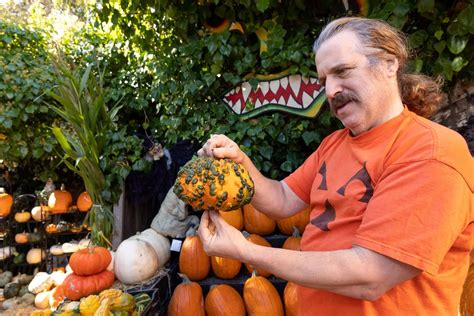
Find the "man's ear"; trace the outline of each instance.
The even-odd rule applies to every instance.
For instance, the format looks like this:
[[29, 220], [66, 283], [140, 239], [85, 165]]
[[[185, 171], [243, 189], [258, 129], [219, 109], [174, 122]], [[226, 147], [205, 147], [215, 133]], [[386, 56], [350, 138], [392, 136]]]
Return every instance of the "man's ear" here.
[[399, 68], [399, 63], [397, 58], [393, 55], [388, 55], [386, 59], [385, 60], [386, 72], [388, 77], [392, 77], [397, 75], [397, 72]]

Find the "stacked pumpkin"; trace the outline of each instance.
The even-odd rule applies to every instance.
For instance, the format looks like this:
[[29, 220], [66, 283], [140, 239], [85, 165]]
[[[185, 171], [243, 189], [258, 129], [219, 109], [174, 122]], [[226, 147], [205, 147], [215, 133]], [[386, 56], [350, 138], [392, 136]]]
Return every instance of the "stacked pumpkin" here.
[[71, 255], [69, 262], [69, 264], [73, 272], [68, 275], [61, 286], [61, 290], [66, 298], [75, 301], [87, 296], [99, 293], [100, 292], [111, 287], [114, 283], [115, 277], [113, 272], [107, 270], [112, 260], [112, 255], [106, 248], [97, 246], [91, 246], [87, 248], [79, 250]]

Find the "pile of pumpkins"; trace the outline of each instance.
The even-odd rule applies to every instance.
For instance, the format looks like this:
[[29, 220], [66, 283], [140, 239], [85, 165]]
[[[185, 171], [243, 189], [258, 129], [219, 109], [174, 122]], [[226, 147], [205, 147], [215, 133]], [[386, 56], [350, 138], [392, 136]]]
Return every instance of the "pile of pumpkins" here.
[[[249, 273], [249, 277], [244, 285], [243, 301], [237, 291], [228, 285], [222, 284], [212, 287], [207, 296], [205, 304], [198, 303], [202, 300], [202, 290], [196, 281], [204, 280], [209, 274], [211, 270], [216, 277], [225, 280], [234, 279], [241, 271], [242, 263], [233, 259], [215, 256], [208, 256], [205, 252], [199, 237], [195, 230], [189, 230], [181, 248], [179, 260], [179, 272], [185, 276], [182, 286], [178, 286], [174, 292], [168, 309], [172, 312], [168, 315], [185, 315], [193, 313], [200, 316], [206, 311], [207, 315], [245, 315], [245, 311], [251, 315], [260, 313], [274, 315], [283, 315], [283, 305], [286, 315], [297, 315], [296, 306], [297, 306], [296, 287], [294, 283], [288, 281], [284, 291], [284, 305], [278, 293], [271, 282], [267, 280], [271, 273], [258, 267], [245, 264], [245, 268]], [[283, 243], [282, 248], [300, 251], [301, 233], [309, 221], [309, 208], [304, 209], [291, 217], [279, 220], [273, 220], [254, 208], [250, 203], [236, 210], [224, 212], [219, 211], [224, 220], [229, 224], [242, 231], [243, 235], [250, 241], [261, 246], [271, 247], [270, 243], [263, 237], [272, 234], [277, 226], [281, 233], [288, 236]], [[195, 302], [182, 303], [186, 296], [195, 298]], [[227, 297], [238, 297], [234, 300]], [[259, 297], [257, 301], [251, 297]]]

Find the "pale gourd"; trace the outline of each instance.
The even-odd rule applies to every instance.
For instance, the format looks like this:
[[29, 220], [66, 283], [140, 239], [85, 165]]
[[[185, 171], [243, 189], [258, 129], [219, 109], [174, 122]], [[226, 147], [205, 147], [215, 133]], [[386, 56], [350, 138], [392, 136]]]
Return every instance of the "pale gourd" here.
[[45, 291], [47, 292], [42, 292], [38, 293], [35, 297], [34, 304], [36, 308], [41, 309], [45, 309], [51, 306], [49, 304], [49, 299], [52, 291]]
[[67, 276], [68, 275], [64, 272], [60, 271], [55, 271], [51, 273], [51, 277], [53, 281], [53, 282], [56, 287], [61, 285], [64, 281]]
[[140, 233], [138, 233], [129, 239], [138, 239], [143, 240], [149, 243], [154, 249], [157, 256], [159, 268], [163, 267], [168, 261], [170, 257], [170, 243], [168, 238], [160, 234], [151, 228], [149, 228]]
[[36, 206], [32, 208], [31, 213], [32, 218], [36, 221], [39, 222], [48, 220], [50, 218], [50, 214], [47, 206]]
[[116, 277], [124, 284], [132, 284], [146, 280], [154, 275], [158, 271], [159, 267], [158, 259], [154, 248], [146, 241], [135, 238], [130, 238], [123, 241], [119, 246], [115, 254], [114, 263], [114, 272]]
[[62, 249], [64, 253], [73, 253], [79, 250], [78, 247], [78, 242], [76, 241], [70, 241], [72, 242], [67, 242], [62, 245]]
[[0, 248], [0, 260], [3, 260], [9, 257], [15, 252], [15, 248], [13, 247], [4, 247]]
[[50, 253], [56, 256], [63, 255], [64, 253], [63, 248], [62, 250], [62, 245], [54, 245], [50, 247]]
[[39, 248], [32, 248], [28, 251], [26, 259], [27, 263], [32, 264], [36, 264], [41, 263], [41, 261], [45, 258], [46, 254], [45, 251]]
[[90, 239], [86, 238], [82, 239], [81, 239], [78, 244], [78, 250], [85, 249], [92, 245], [93, 245]]
[[32, 294], [37, 294], [41, 292], [49, 290], [53, 285], [54, 283], [53, 278], [52, 280], [51, 275], [45, 272], [38, 272], [30, 283], [29, 282], [28, 288], [29, 292], [34, 293]]

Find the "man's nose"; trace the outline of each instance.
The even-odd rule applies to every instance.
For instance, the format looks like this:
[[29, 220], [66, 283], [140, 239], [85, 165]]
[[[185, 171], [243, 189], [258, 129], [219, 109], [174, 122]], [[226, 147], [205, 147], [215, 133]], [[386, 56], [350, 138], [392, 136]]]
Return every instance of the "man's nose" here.
[[338, 80], [331, 78], [327, 78], [325, 84], [325, 91], [328, 101], [332, 101], [337, 93], [340, 93], [342, 89], [338, 81]]

